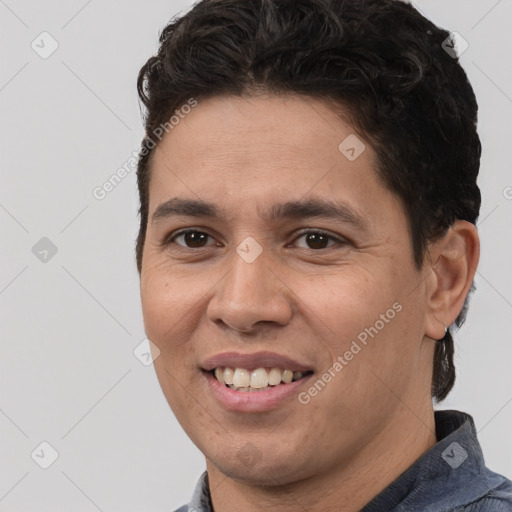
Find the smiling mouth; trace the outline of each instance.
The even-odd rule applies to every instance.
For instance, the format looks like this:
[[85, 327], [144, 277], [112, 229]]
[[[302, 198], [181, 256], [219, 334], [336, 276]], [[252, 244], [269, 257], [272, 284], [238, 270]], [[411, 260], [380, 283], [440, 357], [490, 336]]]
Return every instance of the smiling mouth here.
[[233, 390], [249, 392], [265, 391], [274, 388], [278, 386], [282, 386], [301, 379], [314, 372], [310, 371], [303, 372], [277, 368], [278, 367], [268, 368], [258, 368], [252, 371], [242, 368], [218, 367], [208, 372], [213, 376], [221, 383]]

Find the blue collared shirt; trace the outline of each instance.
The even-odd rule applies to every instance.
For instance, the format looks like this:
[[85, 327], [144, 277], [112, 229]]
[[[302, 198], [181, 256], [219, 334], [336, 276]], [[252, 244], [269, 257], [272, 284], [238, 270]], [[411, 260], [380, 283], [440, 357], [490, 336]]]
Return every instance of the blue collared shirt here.
[[[512, 482], [504, 477], [491, 471], [486, 467], [472, 416], [465, 413], [453, 410], [435, 411], [437, 443], [360, 511], [365, 512], [512, 512]], [[179, 508], [174, 512], [214, 512], [209, 490], [207, 471], [200, 476], [190, 503]]]

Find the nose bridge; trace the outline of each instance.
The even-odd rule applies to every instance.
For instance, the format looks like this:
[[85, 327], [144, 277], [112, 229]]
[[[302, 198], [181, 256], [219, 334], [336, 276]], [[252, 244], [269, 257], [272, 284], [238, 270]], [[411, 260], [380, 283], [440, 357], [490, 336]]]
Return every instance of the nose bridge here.
[[257, 242], [249, 237], [242, 242], [230, 256], [229, 270], [209, 303], [208, 314], [211, 320], [215, 322], [221, 321], [234, 329], [241, 331], [249, 331], [259, 322], [273, 322], [283, 325], [289, 321], [292, 315], [292, 308], [282, 283], [270, 269], [271, 263], [269, 256]]
[[269, 291], [268, 289], [269, 259], [268, 255], [263, 255], [263, 250], [259, 255], [257, 248], [250, 242], [243, 241], [237, 248], [235, 253], [232, 255], [231, 270], [227, 277], [225, 292], [238, 302], [252, 303], [256, 304], [264, 294], [268, 296]]

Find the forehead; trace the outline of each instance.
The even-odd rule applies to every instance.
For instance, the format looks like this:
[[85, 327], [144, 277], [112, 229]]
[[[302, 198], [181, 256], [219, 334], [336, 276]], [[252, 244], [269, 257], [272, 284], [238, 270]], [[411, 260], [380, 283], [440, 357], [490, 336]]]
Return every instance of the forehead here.
[[[178, 120], [176, 115], [172, 116], [174, 125], [170, 127], [159, 147], [172, 154], [175, 162], [180, 161], [184, 158], [188, 161], [200, 160], [204, 163], [211, 159], [239, 165], [246, 163], [266, 165], [270, 163], [286, 165], [292, 157], [292, 163], [303, 160], [335, 163], [340, 155], [339, 145], [347, 136], [355, 135], [353, 127], [335, 113], [333, 105], [319, 99], [293, 94], [275, 96], [269, 94], [248, 97], [228, 96], [218, 96], [198, 101], [196, 106]], [[365, 156], [371, 160], [371, 152]]]
[[150, 195], [150, 215], [163, 202], [175, 197], [195, 198], [232, 206], [239, 212], [254, 206], [254, 212], [262, 212], [262, 204], [289, 199], [298, 200], [312, 194], [327, 200], [342, 200], [359, 209], [366, 202], [368, 206], [379, 207], [377, 196], [389, 201], [390, 193], [381, 183], [375, 170], [375, 153], [350, 124], [342, 119], [328, 102], [297, 95], [275, 96], [266, 95], [247, 98], [228, 96], [217, 96], [197, 103], [164, 137], [154, 151], [151, 166]]

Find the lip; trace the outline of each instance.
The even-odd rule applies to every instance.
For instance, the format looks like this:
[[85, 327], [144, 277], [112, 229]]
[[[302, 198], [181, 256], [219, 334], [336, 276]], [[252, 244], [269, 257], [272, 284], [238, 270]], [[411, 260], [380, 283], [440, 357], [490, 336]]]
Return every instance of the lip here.
[[247, 370], [252, 371], [258, 368], [270, 368], [275, 367], [283, 370], [287, 369], [294, 372], [299, 371], [303, 372], [314, 371], [312, 367], [300, 363], [287, 356], [267, 351], [262, 351], [250, 354], [231, 351], [217, 354], [209, 358], [202, 362], [201, 368], [208, 372], [218, 367], [242, 368]]
[[270, 411], [279, 407], [287, 400], [298, 396], [300, 390], [309, 380], [314, 374], [312, 373], [304, 376], [298, 380], [293, 382], [272, 387], [261, 391], [255, 392], [236, 391], [231, 389], [218, 381], [210, 372], [202, 371], [205, 378], [208, 393], [212, 393], [220, 404], [229, 411], [250, 413]]

